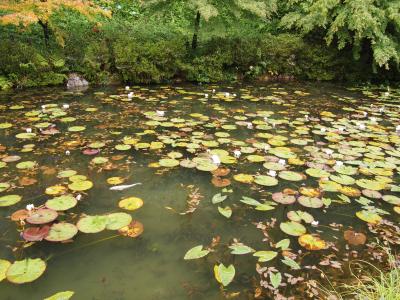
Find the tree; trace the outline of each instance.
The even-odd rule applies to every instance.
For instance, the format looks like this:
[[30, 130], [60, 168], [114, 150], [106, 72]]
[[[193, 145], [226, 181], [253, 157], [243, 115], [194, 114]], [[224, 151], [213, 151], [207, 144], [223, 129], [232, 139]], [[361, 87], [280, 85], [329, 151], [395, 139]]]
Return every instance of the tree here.
[[200, 25], [201, 20], [207, 22], [210, 20], [219, 18], [222, 19], [238, 20], [244, 13], [248, 13], [260, 19], [260, 21], [267, 21], [277, 9], [277, 0], [151, 0], [143, 2], [143, 6], [148, 13], [156, 15], [161, 15], [165, 18], [167, 15], [172, 20], [176, 17], [175, 12], [178, 10], [190, 15], [194, 21], [194, 30], [191, 44], [193, 49], [197, 48]]
[[389, 70], [390, 62], [400, 63], [400, 0], [394, 0], [289, 0], [287, 3], [289, 12], [281, 19], [281, 26], [288, 28], [296, 28], [306, 34], [318, 29], [324, 31], [326, 41], [328, 45], [335, 41], [339, 49], [343, 49], [347, 45], [352, 46], [355, 57], [359, 58], [364, 43], [367, 43], [372, 51], [374, 63]]
[[87, 0], [8, 0], [2, 0], [0, 4], [0, 10], [6, 12], [0, 16], [0, 24], [6, 25], [11, 24], [26, 28], [32, 24], [36, 24], [40, 25], [43, 31], [43, 35], [46, 46], [48, 45], [51, 32], [55, 33], [57, 41], [61, 44], [63, 44], [63, 39], [61, 35], [57, 34], [56, 28], [50, 19], [52, 15], [61, 9], [66, 8], [73, 10], [85, 16], [90, 19], [97, 15], [109, 17], [111, 16], [111, 12], [103, 8], [93, 1]]

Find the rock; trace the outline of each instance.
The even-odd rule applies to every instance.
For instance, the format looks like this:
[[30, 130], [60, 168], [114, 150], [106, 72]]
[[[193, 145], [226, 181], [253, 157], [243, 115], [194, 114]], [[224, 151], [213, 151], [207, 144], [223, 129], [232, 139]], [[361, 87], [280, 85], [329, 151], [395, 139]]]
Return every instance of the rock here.
[[68, 75], [67, 88], [70, 89], [86, 87], [89, 85], [89, 82], [85, 79], [79, 75], [75, 73], [72, 73]]

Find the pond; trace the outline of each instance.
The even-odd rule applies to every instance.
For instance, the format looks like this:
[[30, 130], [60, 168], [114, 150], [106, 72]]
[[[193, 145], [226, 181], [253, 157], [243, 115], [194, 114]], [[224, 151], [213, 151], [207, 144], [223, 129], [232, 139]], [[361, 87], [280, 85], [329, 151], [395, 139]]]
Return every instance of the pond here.
[[349, 262], [361, 258], [378, 265], [386, 263], [378, 245], [398, 247], [400, 211], [399, 183], [400, 157], [400, 90], [349, 88], [331, 85], [292, 84], [241, 85], [109, 87], [72, 92], [59, 88], [51, 88], [9, 92], [0, 95], [0, 261], [1, 299], [43, 299], [61, 291], [74, 291], [73, 299], [279, 299], [292, 296], [303, 298], [320, 294], [318, 282], [328, 289], [326, 278], [334, 285], [351, 279]]

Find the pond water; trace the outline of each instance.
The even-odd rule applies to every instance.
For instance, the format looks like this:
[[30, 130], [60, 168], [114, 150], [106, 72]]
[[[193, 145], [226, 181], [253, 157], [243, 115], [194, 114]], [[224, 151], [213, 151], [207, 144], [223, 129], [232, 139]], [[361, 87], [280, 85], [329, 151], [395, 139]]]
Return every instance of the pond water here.
[[[399, 243], [398, 229], [400, 206], [398, 173], [400, 169], [400, 137], [396, 128], [400, 123], [400, 90], [349, 88], [316, 84], [270, 84], [230, 86], [191, 86], [111, 87], [72, 92], [59, 88], [20, 91], [0, 94], [0, 173], [0, 258], [11, 263], [29, 258], [47, 262], [46, 271], [37, 272], [33, 282], [17, 285], [10, 282], [26, 281], [24, 270], [11, 271], [0, 264], [0, 287], [1, 299], [42, 299], [61, 291], [75, 291], [73, 299], [281, 299], [281, 295], [301, 298], [318, 293], [314, 285], [323, 272], [333, 283], [349, 279], [349, 261], [362, 257], [376, 264], [385, 263], [385, 257], [380, 255], [376, 242], [396, 248]], [[63, 242], [47, 241], [54, 225], [72, 223], [72, 236], [58, 238]], [[184, 259], [188, 250], [201, 244], [203, 250], [190, 252], [199, 259]], [[123, 236], [116, 228], [130, 229], [136, 237]], [[128, 185], [142, 183], [122, 190], [110, 190], [112, 186]], [[124, 212], [117, 215], [111, 227], [109, 213]], [[41, 226], [43, 231], [34, 233], [26, 228]], [[47, 221], [36, 214], [45, 212], [51, 215]], [[130, 205], [121, 208], [125, 197]], [[140, 235], [140, 222], [145, 230]]]

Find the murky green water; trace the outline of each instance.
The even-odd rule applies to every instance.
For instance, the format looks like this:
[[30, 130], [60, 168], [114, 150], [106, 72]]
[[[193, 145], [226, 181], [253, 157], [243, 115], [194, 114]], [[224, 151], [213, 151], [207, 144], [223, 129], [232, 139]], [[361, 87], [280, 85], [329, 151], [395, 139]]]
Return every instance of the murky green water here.
[[[362, 91], [324, 85], [269, 85], [260, 86], [177, 86], [133, 87], [127, 92], [123, 87], [92, 89], [77, 94], [60, 89], [31, 90], [0, 95], [0, 139], [2, 160], [18, 155], [20, 160], [6, 163], [1, 169], [1, 182], [11, 184], [0, 196], [15, 194], [22, 196], [22, 200], [11, 206], [0, 207], [0, 258], [11, 262], [29, 257], [47, 259], [47, 269], [41, 277], [32, 283], [15, 285], [4, 280], [0, 283], [0, 299], [42, 299], [60, 291], [70, 290], [75, 292], [74, 299], [252, 299], [260, 284], [260, 276], [256, 271], [257, 258], [250, 253], [243, 255], [232, 255], [228, 247], [238, 241], [258, 251], [267, 250], [277, 252], [277, 257], [267, 262], [260, 262], [258, 266], [276, 268], [260, 270], [264, 292], [258, 299], [272, 298], [278, 293], [303, 299], [308, 281], [320, 278], [320, 271], [310, 268], [315, 266], [324, 271], [333, 281], [349, 277], [347, 261], [357, 257], [372, 257], [373, 243], [379, 234], [370, 231], [387, 229], [380, 239], [396, 247], [399, 241], [395, 234], [400, 217], [395, 211], [400, 204], [398, 181], [400, 162], [400, 140], [395, 128], [400, 122], [399, 91], [393, 90], [387, 95], [384, 90]], [[70, 168], [94, 183], [93, 188], [84, 192], [64, 191], [83, 196], [77, 206], [60, 214], [57, 219], [76, 224], [81, 214], [100, 215], [123, 211], [117, 204], [123, 198], [134, 196], [143, 199], [144, 205], [140, 209], [126, 212], [144, 225], [144, 233], [136, 238], [120, 236], [117, 231], [106, 230], [92, 234], [79, 232], [70, 243], [38, 242], [24, 249], [20, 235], [21, 225], [8, 219], [12, 213], [30, 203], [38, 207], [54, 196], [44, 194], [47, 187], [58, 185], [69, 186], [69, 178], [58, 178], [57, 173]], [[299, 245], [298, 237], [281, 231], [280, 224], [288, 221], [287, 212], [299, 210], [311, 213], [314, 223], [299, 221], [307, 232], [323, 240], [325, 249], [310, 251]], [[211, 171], [201, 171], [202, 167], [164, 167], [154, 164], [165, 158], [181, 161], [198, 157], [210, 161], [204, 165], [210, 169], [211, 155], [217, 155], [223, 166], [230, 169], [226, 188], [213, 186]], [[234, 265], [236, 272], [233, 282], [222, 292], [214, 276], [213, 265], [222, 263]], [[211, 248], [212, 252], [203, 259], [184, 261], [185, 252], [197, 245]], [[367, 236], [367, 245], [347, 245], [342, 233], [350, 229]], [[190, 189], [193, 185], [203, 197], [192, 213], [185, 214]], [[107, 179], [111, 177], [123, 177], [124, 184], [143, 183], [122, 191], [111, 191]], [[272, 202], [271, 195], [285, 190], [285, 194], [297, 193], [292, 204]], [[92, 142], [106, 143], [95, 157], [81, 153]], [[271, 206], [271, 210], [262, 211], [260, 207], [239, 202], [244, 195]], [[282, 273], [282, 285], [277, 289], [272, 289], [268, 273]], [[302, 178], [296, 181], [280, 178], [281, 172], [287, 170]], [[301, 269], [295, 270], [282, 262], [285, 256], [291, 256]], [[227, 195], [227, 200], [214, 205], [211, 200], [216, 193]], [[24, 161], [36, 161], [34, 168], [18, 169], [17, 164]], [[231, 208], [232, 214], [228, 219], [218, 212], [218, 206]], [[289, 249], [284, 251], [275, 244], [283, 239], [290, 239]], [[35, 135], [28, 139], [14, 137], [30, 128]], [[328, 187], [319, 183], [323, 177], [342, 184]], [[240, 174], [252, 175], [253, 182], [246, 183], [234, 176]], [[133, 144], [130, 150], [116, 150], [115, 145]], [[92, 160], [96, 157], [106, 157], [108, 161], [95, 165]], [[310, 193], [316, 200], [299, 201], [299, 197]], [[261, 232], [261, 226], [275, 219], [277, 223]], [[84, 131], [72, 132], [67, 129], [73, 126], [85, 126]], [[54, 134], [44, 131], [54, 125], [59, 132]], [[291, 285], [287, 273], [300, 281]], [[257, 176], [269, 173], [266, 184]], [[355, 212], [364, 211], [364, 220], [357, 218]], [[241, 150], [240, 158], [234, 158], [234, 150]], [[49, 123], [41, 129], [34, 126], [44, 122]], [[341, 161], [350, 169], [342, 169], [337, 161]], [[374, 189], [376, 193], [369, 192], [359, 193], [367, 188]], [[352, 178], [329, 177], [346, 175]], [[126, 96], [133, 91], [132, 100]], [[369, 179], [366, 183], [354, 180]]]

